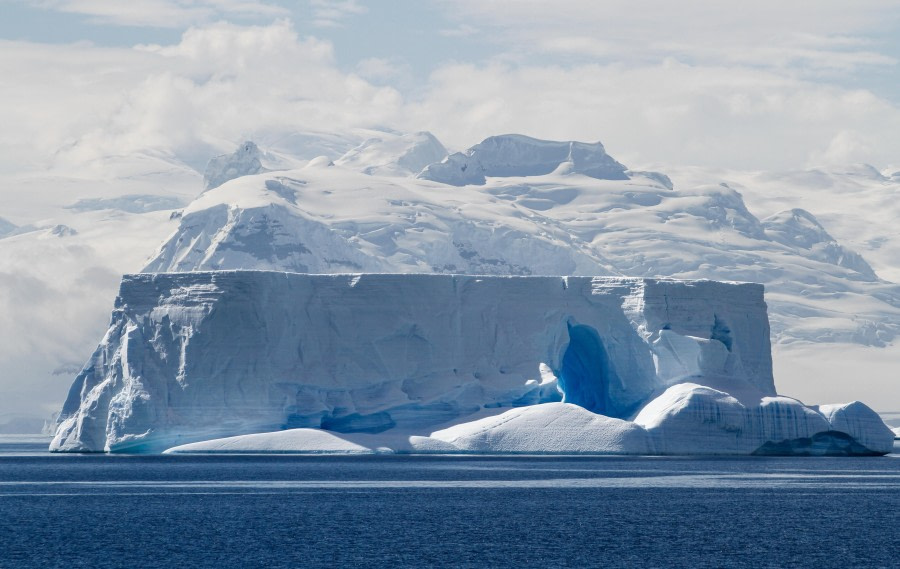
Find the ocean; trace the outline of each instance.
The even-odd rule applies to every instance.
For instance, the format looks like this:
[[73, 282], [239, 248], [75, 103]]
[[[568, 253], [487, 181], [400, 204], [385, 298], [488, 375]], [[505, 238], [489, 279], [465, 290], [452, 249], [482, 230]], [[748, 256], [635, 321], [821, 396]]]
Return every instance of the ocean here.
[[692, 567], [900, 567], [900, 455], [875, 458], [750, 458], [519, 456], [401, 456], [205, 455], [201, 456], [61, 455], [46, 453], [46, 441], [22, 440], [0, 442], [0, 567], [134, 567], [138, 568], [173, 567]]

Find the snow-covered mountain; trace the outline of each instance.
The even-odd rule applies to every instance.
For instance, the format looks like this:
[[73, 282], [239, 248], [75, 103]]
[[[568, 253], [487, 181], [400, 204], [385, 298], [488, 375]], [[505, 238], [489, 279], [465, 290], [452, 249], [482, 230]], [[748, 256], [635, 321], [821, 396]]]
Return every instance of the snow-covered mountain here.
[[455, 153], [438, 162], [426, 166], [417, 177], [456, 186], [486, 184], [486, 177], [508, 177], [539, 176], [557, 172], [565, 174], [575, 173], [599, 179], [627, 180], [626, 168], [607, 154], [601, 143], [563, 142], [540, 140], [520, 135], [491, 136], [463, 153]]
[[[231, 269], [260, 269], [323, 273], [346, 272], [393, 272], [534, 275], [609, 275], [750, 281], [766, 284], [776, 342], [849, 342], [880, 347], [900, 333], [900, 287], [881, 280], [860, 255], [837, 242], [809, 210], [789, 209], [760, 220], [748, 209], [740, 193], [725, 184], [673, 189], [660, 174], [631, 172], [606, 154], [601, 144], [539, 141], [516, 135], [492, 137], [466, 151], [425, 167], [417, 176], [399, 164], [409, 156], [434, 155], [434, 138], [419, 135], [391, 141], [368, 141], [339, 160], [316, 159], [297, 169], [249, 174], [207, 191], [184, 210], [179, 230], [170, 237], [144, 269], [149, 272]], [[233, 157], [216, 160], [211, 165], [238, 163], [249, 146], [245, 144]], [[360, 159], [369, 151], [378, 168], [361, 168]]]

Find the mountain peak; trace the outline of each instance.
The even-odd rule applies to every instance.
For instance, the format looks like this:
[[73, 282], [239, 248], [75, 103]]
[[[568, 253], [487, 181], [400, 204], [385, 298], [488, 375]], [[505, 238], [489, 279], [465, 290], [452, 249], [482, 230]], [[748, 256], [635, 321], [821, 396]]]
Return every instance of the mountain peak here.
[[442, 160], [447, 154], [445, 147], [430, 132], [422, 131], [414, 133], [370, 138], [349, 151], [335, 162], [339, 165], [368, 174], [409, 176], [417, 174], [428, 165]]
[[267, 170], [260, 164], [261, 152], [256, 144], [251, 141], [244, 141], [234, 153], [217, 156], [211, 159], [208, 163], [204, 173], [204, 182], [206, 190], [217, 187], [228, 181], [242, 176], [256, 174]]
[[454, 154], [440, 163], [427, 166], [418, 177], [452, 185], [483, 184], [483, 176], [498, 177], [538, 176], [554, 173], [579, 174], [599, 179], [627, 180], [626, 167], [609, 156], [600, 142], [588, 143], [573, 141], [546, 141], [519, 134], [506, 134], [489, 137], [462, 153]]

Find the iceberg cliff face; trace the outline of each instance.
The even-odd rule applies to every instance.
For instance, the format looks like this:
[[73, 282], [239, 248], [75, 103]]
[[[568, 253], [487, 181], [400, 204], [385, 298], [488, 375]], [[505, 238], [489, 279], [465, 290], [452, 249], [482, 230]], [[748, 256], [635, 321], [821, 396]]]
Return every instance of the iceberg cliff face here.
[[392, 429], [420, 429], [463, 420], [467, 415], [562, 400], [596, 414], [619, 419], [630, 419], [659, 392], [686, 381], [729, 388], [738, 396], [756, 400], [775, 395], [769, 347], [769, 332], [762, 286], [750, 284], [593, 277], [502, 277], [368, 274], [318, 275], [257, 271], [135, 274], [124, 278], [108, 332], [69, 392], [52, 451], [159, 450], [182, 442], [286, 428], [315, 427], [337, 432], [376, 433]]

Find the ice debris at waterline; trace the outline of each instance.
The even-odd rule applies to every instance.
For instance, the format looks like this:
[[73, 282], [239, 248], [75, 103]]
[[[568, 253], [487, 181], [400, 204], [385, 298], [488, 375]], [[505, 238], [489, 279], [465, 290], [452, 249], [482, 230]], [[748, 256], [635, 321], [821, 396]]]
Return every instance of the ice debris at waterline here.
[[865, 405], [809, 407], [775, 393], [763, 286], [753, 284], [608, 277], [566, 277], [363, 274], [316, 275], [266, 271], [215, 271], [207, 272], [126, 275], [123, 280], [107, 334], [72, 386], [50, 449], [56, 451], [205, 452], [473, 452], [693, 454], [883, 454], [892, 450], [893, 432]]

